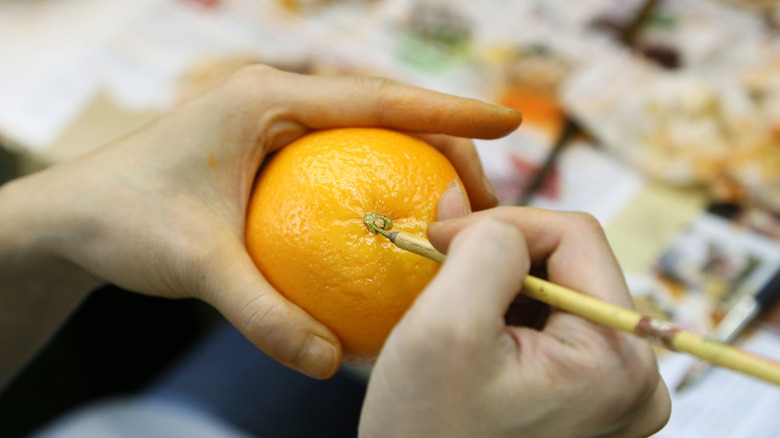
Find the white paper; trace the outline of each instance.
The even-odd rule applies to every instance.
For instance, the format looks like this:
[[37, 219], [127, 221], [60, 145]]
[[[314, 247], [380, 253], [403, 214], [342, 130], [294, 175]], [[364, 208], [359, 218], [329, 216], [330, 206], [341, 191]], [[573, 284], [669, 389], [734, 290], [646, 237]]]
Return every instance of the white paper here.
[[148, 4], [150, 0], [138, 1], [117, 1], [85, 0], [79, 1], [52, 0], [44, 2], [14, 1], [0, 3], [0, 57], [3, 61], [3, 67], [0, 71], [0, 132], [26, 147], [39, 150], [50, 142], [73, 121], [96, 91], [100, 81], [100, 73], [96, 65], [96, 51], [116, 30], [118, 25]]

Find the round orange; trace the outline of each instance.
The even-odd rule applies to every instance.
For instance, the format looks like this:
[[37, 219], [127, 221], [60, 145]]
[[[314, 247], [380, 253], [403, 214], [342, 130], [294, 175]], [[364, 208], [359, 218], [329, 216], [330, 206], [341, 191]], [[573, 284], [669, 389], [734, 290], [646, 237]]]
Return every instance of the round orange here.
[[462, 185], [454, 168], [444, 155], [423, 141], [395, 131], [373, 128], [346, 128], [313, 132], [295, 141], [275, 154], [260, 173], [249, 204], [246, 234], [247, 249], [261, 272], [280, 293], [331, 329], [342, 342], [344, 361], [354, 363], [370, 362], [379, 352], [387, 336], [409, 306], [439, 269], [438, 263], [398, 248], [384, 237], [369, 230], [363, 220], [368, 213], [378, 213], [392, 220], [392, 229], [424, 236], [429, 223], [435, 220], [438, 199], [453, 178]]

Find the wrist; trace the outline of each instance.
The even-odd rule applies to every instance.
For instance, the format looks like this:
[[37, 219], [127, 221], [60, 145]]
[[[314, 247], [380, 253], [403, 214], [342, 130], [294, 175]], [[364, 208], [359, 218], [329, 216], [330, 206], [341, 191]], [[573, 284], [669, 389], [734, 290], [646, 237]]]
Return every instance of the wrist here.
[[57, 253], [56, 248], [52, 243], [60, 239], [63, 224], [56, 224], [57, 209], [53, 204], [48, 212], [45, 205], [46, 194], [38, 191], [35, 183], [29, 177], [0, 186], [0, 355], [0, 386], [12, 376], [46, 341], [49, 337], [91, 291], [101, 284], [99, 280]]
[[[10, 182], [0, 187], [0, 243], [0, 270], [5, 278], [14, 278], [20, 282], [15, 283], [11, 282], [10, 286], [23, 286], [29, 299], [38, 299], [48, 291], [73, 295], [78, 300], [91, 290], [101, 285], [100, 281], [73, 263], [68, 259], [66, 247], [78, 240], [77, 223], [62, 207], [64, 199], [40, 182], [37, 174]], [[7, 281], [2, 287], [8, 286]]]

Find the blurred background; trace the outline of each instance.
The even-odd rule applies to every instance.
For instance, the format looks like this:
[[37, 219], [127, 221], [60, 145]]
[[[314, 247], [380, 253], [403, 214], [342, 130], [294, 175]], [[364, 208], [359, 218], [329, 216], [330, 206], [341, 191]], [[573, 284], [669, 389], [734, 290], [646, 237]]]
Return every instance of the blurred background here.
[[[579, 0], [173, 0], [0, 0], [0, 182], [78, 156], [144, 125], [251, 62], [303, 73], [383, 76], [411, 84], [515, 107], [524, 113], [524, 126], [504, 139], [477, 142], [480, 156], [503, 204], [586, 211], [601, 220], [625, 273], [639, 309], [700, 333], [711, 333], [739, 298], [760, 293], [780, 267], [780, 2], [752, 0]], [[200, 302], [172, 302], [141, 297], [108, 287], [92, 296], [41, 356], [0, 397], [0, 437], [21, 436], [68, 409], [106, 395], [131, 392], [143, 386], [221, 318]], [[672, 421], [659, 437], [773, 437], [780, 434], [780, 419], [772, 412], [780, 403], [778, 388], [717, 368], [686, 391], [675, 391]], [[735, 341], [748, 350], [780, 359], [780, 309], [772, 303]], [[693, 360], [659, 350], [660, 366], [669, 386], [674, 388]]]

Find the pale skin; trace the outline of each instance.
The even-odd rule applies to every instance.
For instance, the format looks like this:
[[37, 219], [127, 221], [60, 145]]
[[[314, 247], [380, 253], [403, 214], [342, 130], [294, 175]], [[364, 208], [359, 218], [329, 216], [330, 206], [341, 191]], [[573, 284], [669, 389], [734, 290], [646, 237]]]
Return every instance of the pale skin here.
[[322, 77], [293, 74], [258, 65], [242, 70], [208, 92], [147, 127], [76, 160], [66, 162], [0, 187], [0, 368], [0, 385], [5, 382], [30, 358], [90, 291], [107, 281], [134, 292], [172, 298], [201, 298], [215, 307], [261, 349], [285, 365], [318, 379], [333, 376], [342, 361], [339, 341], [331, 331], [286, 300], [263, 279], [243, 248], [245, 211], [254, 178], [264, 156], [314, 129], [350, 126], [380, 126], [417, 133], [444, 152], [456, 166], [478, 209], [495, 205], [472, 143], [461, 138], [497, 138], [517, 128], [522, 117], [514, 110], [416, 88], [377, 78]]
[[[246, 69], [157, 122], [85, 156], [0, 186], [0, 386], [8, 382], [35, 354], [92, 289], [109, 282], [131, 291], [169, 298], [199, 298], [215, 307], [259, 348], [283, 364], [317, 379], [333, 376], [341, 362], [340, 344], [331, 331], [282, 297], [263, 278], [245, 252], [243, 232], [246, 207], [255, 174], [266, 155], [313, 129], [349, 126], [381, 126], [415, 133], [443, 151], [457, 168], [476, 211], [497, 204], [469, 138], [498, 138], [516, 129], [522, 119], [518, 111], [411, 87], [382, 79], [304, 76], [255, 65]], [[456, 268], [472, 261], [473, 235], [482, 236], [493, 251], [512, 244], [506, 255], [479, 263], [495, 264], [500, 275], [487, 280], [484, 308], [498, 309], [528, 260], [558, 253], [560, 258], [576, 256], [572, 251], [527, 244], [537, 237], [545, 243], [561, 230], [549, 229], [535, 237], [527, 228], [525, 215], [491, 209], [487, 226], [475, 214], [431, 228], [431, 239], [451, 256], [435, 281], [394, 332], [378, 362], [379, 377], [372, 378], [362, 424], [364, 436], [428, 436], [385, 427], [383, 422], [416, 422], [408, 431], [430, 430], [430, 419], [408, 417], [409, 399], [390, 401], [394, 396], [423, 396], [417, 404], [443, 408], [456, 401], [444, 398], [445, 377], [459, 378], [448, 383], [461, 386], [458, 409], [476, 413], [481, 425], [486, 418], [499, 431], [507, 430], [504, 417], [512, 407], [510, 403], [490, 414], [486, 408], [507, 399], [507, 389], [518, 390], [512, 397], [543, 400], [544, 404], [513, 418], [535, 425], [537, 431], [555, 436], [555, 413], [566, 414], [584, 385], [562, 386], [554, 376], [567, 376], [567, 383], [601, 376], [600, 367], [627, 360], [626, 380], [620, 380], [623, 397], [598, 399], [600, 408], [588, 405], [584, 411], [602, 412], [627, 398], [633, 401], [619, 416], [573, 417], [564, 424], [588, 423], [594, 437], [639, 423], [659, 427], [665, 420], [662, 386], [651, 353], [634, 342], [592, 327], [581, 333], [579, 322], [569, 321], [573, 339], [592, 347], [559, 356], [529, 355], [535, 348], [523, 348], [523, 370], [512, 369], [510, 340], [545, 345], [521, 329], [498, 330], [484, 338], [489, 356], [467, 355], [468, 362], [430, 379], [431, 368], [404, 366], [425, 358], [451, 365], [459, 363], [443, 355], [463, 356], [475, 343], [455, 343], [463, 332], [455, 326], [449, 336], [440, 311], [431, 306], [442, 293], [456, 291], [448, 300], [457, 301], [469, 291], [452, 287], [460, 281], [478, 282], [476, 278], [463, 279]], [[557, 278], [588, 293], [606, 293], [609, 299], [630, 305], [613, 264], [580, 278]], [[468, 213], [457, 186], [445, 192], [438, 211], [442, 218], [456, 218]], [[411, 327], [430, 324], [434, 348], [419, 357], [423, 341]], [[437, 391], [405, 393], [390, 383], [402, 378]], [[457, 375], [494, 360], [485, 376]], [[526, 388], [522, 383], [534, 372], [550, 376]], [[474, 328], [489, 320], [487, 311], [471, 316]], [[559, 331], [566, 329], [566, 317], [550, 320]], [[595, 247], [594, 254], [610, 253], [597, 238]], [[654, 383], [659, 396], [646, 396]], [[478, 433], [482, 433], [474, 425], [462, 430]], [[467, 414], [448, 420], [464, 422]], [[493, 242], [496, 232], [506, 243]], [[488, 333], [477, 329], [474, 338]]]
[[630, 309], [633, 305], [620, 270], [597, 220], [585, 214], [546, 211], [528, 208], [502, 207], [471, 214], [457, 187], [446, 191], [439, 203], [439, 221], [428, 227], [429, 240], [449, 256], [439, 273], [392, 332], [376, 363], [368, 388], [360, 430], [362, 437], [646, 437], [661, 429], [670, 415], [669, 392], [659, 374], [651, 345], [638, 338], [593, 324], [575, 316], [554, 309], [541, 330], [506, 323], [504, 317], [532, 264], [544, 265], [550, 280]]

